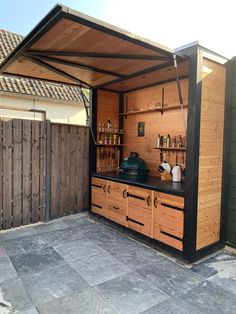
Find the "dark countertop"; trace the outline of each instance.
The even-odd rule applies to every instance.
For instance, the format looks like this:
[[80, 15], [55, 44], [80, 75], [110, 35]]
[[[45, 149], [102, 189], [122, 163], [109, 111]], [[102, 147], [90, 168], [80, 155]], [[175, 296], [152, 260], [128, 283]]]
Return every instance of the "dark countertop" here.
[[103, 179], [116, 181], [118, 182], [144, 188], [150, 189], [161, 192], [172, 194], [172, 195], [183, 196], [185, 195], [185, 183], [183, 182], [177, 183], [170, 181], [162, 181], [160, 178], [152, 176], [148, 176], [147, 180], [128, 179], [120, 177], [119, 173], [115, 172], [106, 172], [102, 173], [93, 173], [92, 176]]

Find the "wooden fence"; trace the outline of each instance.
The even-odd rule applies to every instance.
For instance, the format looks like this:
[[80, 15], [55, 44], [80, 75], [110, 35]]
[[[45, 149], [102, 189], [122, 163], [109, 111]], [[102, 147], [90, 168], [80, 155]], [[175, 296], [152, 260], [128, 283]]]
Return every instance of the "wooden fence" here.
[[70, 125], [52, 124], [51, 127], [51, 201], [51, 218], [56, 218], [64, 215], [69, 214], [88, 207], [88, 169], [89, 165], [88, 156], [88, 141], [89, 131], [88, 127]]
[[36, 222], [45, 218], [45, 154], [46, 143], [45, 134], [45, 122], [25, 120], [12, 119], [10, 120], [0, 120], [0, 209], [0, 230]]
[[87, 127], [70, 125], [52, 124], [48, 121], [37, 121], [14, 119], [9, 120], [0, 120], [0, 230], [19, 226], [55, 218], [78, 211], [88, 207], [88, 141], [89, 131]]

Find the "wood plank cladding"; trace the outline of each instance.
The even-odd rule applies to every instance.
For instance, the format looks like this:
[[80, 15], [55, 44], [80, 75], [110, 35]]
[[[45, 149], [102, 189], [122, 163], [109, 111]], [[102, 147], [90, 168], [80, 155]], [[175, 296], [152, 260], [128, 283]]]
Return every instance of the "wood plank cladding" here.
[[203, 64], [202, 71], [203, 75], [202, 80], [202, 99], [200, 125], [200, 146], [199, 163], [198, 198], [197, 229], [197, 238], [196, 249], [198, 250], [218, 241], [220, 237], [220, 222], [221, 200], [222, 174], [223, 151], [224, 119], [225, 95], [225, 88], [226, 68], [222, 65], [206, 59], [203, 59]]
[[51, 153], [51, 218], [55, 218], [87, 208], [88, 204], [88, 139], [89, 133], [87, 127], [71, 125], [52, 124], [51, 131], [51, 140], [52, 144]]
[[[157, 134], [174, 136], [179, 135], [185, 136], [185, 133], [181, 108], [178, 109], [164, 112], [163, 115], [159, 112], [131, 115], [124, 119], [124, 130], [125, 134], [124, 139], [124, 157], [129, 156], [130, 152], [134, 151], [139, 153], [141, 158], [143, 158], [147, 163], [150, 170], [150, 175], [159, 176], [157, 169], [160, 162], [160, 151], [152, 148], [157, 144]], [[162, 103], [162, 91], [164, 88], [164, 106], [179, 106], [179, 100], [176, 82], [172, 82], [166, 84], [139, 90], [124, 94], [124, 111], [136, 110], [140, 110], [140, 111], [157, 107]], [[188, 105], [188, 80], [181, 80], [181, 87], [183, 95], [184, 104]], [[138, 122], [145, 122], [145, 133], [144, 137], [137, 137], [137, 128]], [[167, 161], [174, 165], [176, 160], [176, 152], [167, 152], [165, 155]], [[178, 163], [183, 166], [185, 158], [185, 152], [178, 152]], [[187, 122], [187, 109], [184, 109], [184, 118]]]
[[0, 158], [1, 162], [0, 197], [0, 229], [7, 229], [44, 220], [45, 216], [45, 149], [46, 145], [45, 134], [45, 123], [40, 121], [35, 121], [15, 119], [0, 120], [1, 129], [0, 130]]

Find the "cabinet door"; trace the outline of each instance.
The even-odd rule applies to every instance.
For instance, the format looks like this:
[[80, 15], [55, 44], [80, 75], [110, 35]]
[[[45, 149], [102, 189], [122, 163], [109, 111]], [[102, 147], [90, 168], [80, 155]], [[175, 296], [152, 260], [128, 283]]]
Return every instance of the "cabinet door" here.
[[127, 202], [127, 192], [128, 186], [125, 184], [120, 183], [113, 181], [108, 180], [107, 183], [107, 192], [109, 196], [118, 200], [121, 201]]
[[128, 223], [128, 227], [147, 236], [151, 237], [151, 231], [152, 209], [152, 196], [153, 192], [151, 190], [129, 186], [128, 193], [128, 218], [127, 216]]
[[153, 237], [161, 242], [165, 243], [177, 249], [183, 251], [184, 223], [184, 198], [163, 193], [154, 192], [154, 196], [153, 219]]
[[106, 191], [107, 187], [106, 180], [101, 179], [92, 177], [92, 193], [91, 210], [96, 213], [106, 217], [106, 209], [107, 195]]

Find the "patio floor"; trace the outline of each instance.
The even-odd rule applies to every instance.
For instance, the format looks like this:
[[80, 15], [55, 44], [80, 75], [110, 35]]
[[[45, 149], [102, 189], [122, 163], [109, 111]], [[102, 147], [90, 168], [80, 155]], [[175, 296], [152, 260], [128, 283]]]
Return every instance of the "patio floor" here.
[[183, 265], [157, 251], [142, 244], [90, 218], [85, 214], [79, 214], [52, 221], [47, 224], [43, 224], [21, 228], [16, 231], [0, 232], [0, 313], [17, 313], [26, 314], [43, 313], [47, 314], [104, 313], [110, 314], [117, 313], [143, 313], [147, 314], [156, 313], [190, 313], [236, 313], [236, 256], [228, 252], [222, 251], [194, 265]]

